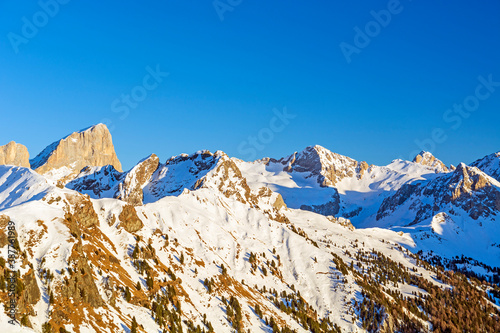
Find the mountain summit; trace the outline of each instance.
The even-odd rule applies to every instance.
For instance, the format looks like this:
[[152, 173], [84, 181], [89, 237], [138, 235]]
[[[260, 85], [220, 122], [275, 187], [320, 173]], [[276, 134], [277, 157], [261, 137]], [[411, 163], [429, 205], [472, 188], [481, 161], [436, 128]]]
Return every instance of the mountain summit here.
[[109, 131], [105, 124], [99, 124], [71, 134], [53, 143], [46, 148], [34, 158], [30, 160], [31, 168], [41, 174], [45, 174], [47, 177], [64, 182], [77, 174], [83, 168], [89, 166], [100, 166], [111, 165], [117, 170], [121, 172], [121, 164], [116, 155]]
[[437, 172], [446, 172], [451, 171], [444, 163], [435, 157], [432, 153], [424, 151], [421, 151], [420, 153], [416, 155], [412, 162], [427, 166], [433, 169]]
[[7, 144], [3, 146], [0, 146], [0, 165], [12, 165], [26, 167], [30, 167], [29, 158], [29, 154], [27, 149], [24, 145], [16, 143], [12, 141]]
[[286, 158], [278, 161], [285, 165], [284, 171], [291, 172], [307, 172], [316, 177], [319, 184], [324, 187], [333, 186], [339, 181], [347, 177], [352, 177], [354, 174], [361, 178], [368, 165], [366, 162], [359, 162], [349, 157], [334, 153], [319, 145], [306, 147], [302, 152], [297, 152]]
[[471, 166], [474, 166], [480, 169], [487, 174], [493, 178], [499, 181], [500, 181], [500, 152], [498, 152], [486, 156], [472, 163]]

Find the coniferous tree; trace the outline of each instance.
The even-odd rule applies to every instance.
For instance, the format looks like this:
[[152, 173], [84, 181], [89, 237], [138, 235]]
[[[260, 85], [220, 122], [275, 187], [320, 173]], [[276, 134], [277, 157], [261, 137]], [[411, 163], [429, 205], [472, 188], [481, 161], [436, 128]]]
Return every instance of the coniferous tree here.
[[137, 323], [135, 316], [134, 316], [132, 320], [131, 329], [130, 333], [137, 333], [138, 324]]

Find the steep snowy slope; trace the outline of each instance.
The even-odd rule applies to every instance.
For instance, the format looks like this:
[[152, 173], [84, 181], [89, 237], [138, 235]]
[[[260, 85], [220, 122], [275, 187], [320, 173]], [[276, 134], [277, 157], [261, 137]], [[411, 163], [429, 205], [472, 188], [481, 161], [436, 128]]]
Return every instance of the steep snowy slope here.
[[13, 166], [6, 166], [0, 165], [0, 210], [13, 206], [18, 205], [31, 200], [39, 200], [54, 186], [42, 176], [28, 168]]
[[478, 168], [493, 178], [499, 181], [500, 181], [500, 152], [498, 152], [486, 156], [472, 163], [471, 166], [477, 167]]

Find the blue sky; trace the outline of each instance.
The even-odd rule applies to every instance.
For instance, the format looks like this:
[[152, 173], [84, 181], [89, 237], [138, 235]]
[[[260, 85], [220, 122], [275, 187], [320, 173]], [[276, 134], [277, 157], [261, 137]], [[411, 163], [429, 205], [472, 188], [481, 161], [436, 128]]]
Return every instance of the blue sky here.
[[310, 145], [319, 144], [339, 153], [375, 164], [386, 164], [396, 158], [408, 158], [418, 150], [430, 150], [446, 163], [469, 162], [500, 149], [500, 61], [500, 1], [494, 0], [479, 4], [471, 1], [314, 1], [274, 1], [224, 0], [191, 2], [178, 0], [130, 2], [65, 1], [56, 8], [53, 0], [24, 2], [7, 0], [0, 2], [0, 106], [1, 118], [0, 145], [12, 140], [25, 144], [33, 157], [47, 145], [69, 133], [103, 121], [111, 128], [116, 151], [125, 169], [154, 152], [164, 161], [170, 156], [204, 149], [219, 150], [247, 160], [266, 156], [281, 157]]

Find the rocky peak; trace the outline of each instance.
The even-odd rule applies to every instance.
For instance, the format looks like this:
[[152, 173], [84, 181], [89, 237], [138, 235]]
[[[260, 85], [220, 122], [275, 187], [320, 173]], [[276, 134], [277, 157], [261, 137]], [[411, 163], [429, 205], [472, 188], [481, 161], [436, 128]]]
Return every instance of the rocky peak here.
[[338, 154], [334, 153], [319, 145], [306, 147], [302, 152], [292, 154], [287, 158], [278, 161], [284, 165], [284, 171], [291, 172], [309, 172], [312, 177], [316, 177], [319, 184], [324, 187], [330, 186], [334, 186], [343, 178], [356, 176], [360, 179], [369, 166], [366, 162], [359, 162], [351, 158]]
[[219, 162], [229, 159], [227, 155], [220, 151], [213, 153], [207, 150], [203, 150], [192, 154], [182, 154], [172, 157], [163, 164], [160, 164], [152, 175], [149, 183], [144, 187], [145, 197], [145, 202], [152, 202], [166, 196], [178, 195], [182, 193], [185, 188], [192, 190], [200, 187], [209, 171], [216, 167]]
[[491, 180], [495, 181], [489, 177], [482, 171], [475, 167], [470, 167], [463, 163], [460, 163], [456, 168], [447, 184], [455, 189], [455, 193], [454, 198], [459, 197], [461, 193], [475, 191], [493, 185]]
[[158, 169], [159, 163], [159, 159], [155, 154], [151, 154], [150, 156], [142, 160], [135, 166], [127, 172], [119, 172], [113, 166], [109, 165], [102, 167], [87, 167], [83, 169], [77, 177], [66, 185], [66, 187], [88, 195], [94, 198], [117, 198], [135, 206], [143, 205], [143, 189], [149, 182], [154, 172]]
[[471, 166], [477, 167], [478, 168], [490, 176], [498, 181], [500, 181], [500, 152], [498, 152], [486, 156], [472, 163]]
[[27, 148], [23, 145], [12, 141], [7, 144], [0, 147], [0, 165], [10, 165], [26, 167], [30, 168], [29, 158], [29, 154]]
[[439, 172], [447, 172], [451, 171], [451, 170], [447, 168], [445, 164], [434, 156], [430, 152], [422, 151], [420, 153], [416, 155], [412, 162], [420, 164], [432, 168], [430, 169], [434, 169], [436, 173]]
[[151, 154], [149, 157], [141, 161], [127, 173], [122, 183], [119, 184], [116, 198], [123, 200], [133, 205], [141, 205], [143, 202], [143, 193], [142, 189], [148, 182], [153, 174], [157, 169], [159, 165], [159, 158], [155, 154]]
[[399, 209], [415, 211], [415, 218], [413, 223], [417, 223], [431, 217], [433, 212], [444, 210], [453, 215], [453, 206], [460, 208], [468, 214], [472, 219], [485, 218], [497, 215], [500, 210], [500, 183], [487, 175], [476, 167], [470, 167], [461, 162], [453, 172], [447, 173], [428, 181], [419, 182], [414, 184], [405, 184], [392, 196], [385, 198], [377, 214], [377, 220], [384, 218]]
[[65, 182], [71, 179], [81, 170], [87, 166], [99, 166], [112, 165], [117, 171], [122, 171], [121, 164], [117, 158], [109, 131], [104, 124], [99, 124], [71, 134], [62, 139], [53, 143], [47, 147], [31, 161], [31, 167], [40, 174], [44, 174], [51, 178]]

